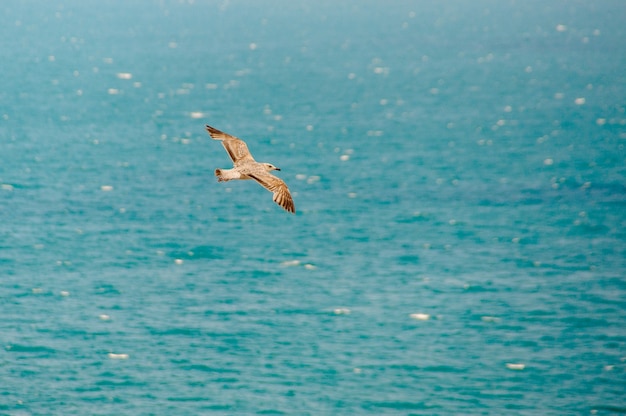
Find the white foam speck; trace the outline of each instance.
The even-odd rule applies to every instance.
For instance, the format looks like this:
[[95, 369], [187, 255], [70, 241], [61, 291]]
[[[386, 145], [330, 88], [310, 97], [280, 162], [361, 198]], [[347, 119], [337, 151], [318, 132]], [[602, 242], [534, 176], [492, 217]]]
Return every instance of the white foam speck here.
[[350, 156], [346, 154], [342, 155], [340, 157], [341, 162], [342, 161], [348, 161], [350, 158]]
[[520, 371], [525, 369], [525, 364], [519, 363], [506, 363], [506, 368], [513, 370]]
[[0, 189], [7, 191], [13, 191], [14, 189], [14, 187], [12, 185], [8, 184], [1, 184], [0, 187]]
[[554, 164], [554, 160], [551, 158], [546, 158], [543, 163], [545, 164], [543, 165], [550, 166]]
[[425, 321], [430, 319], [430, 315], [425, 313], [413, 313], [409, 315], [410, 317], [411, 318], [417, 320]]
[[304, 267], [305, 269], [310, 270], [315, 270], [316, 268], [317, 267], [311, 264], [305, 264]]
[[389, 73], [389, 67], [375, 67], [373, 71], [375, 74], [379, 74], [386, 75]]
[[501, 321], [501, 319], [497, 317], [489, 316], [482, 316], [481, 319], [484, 322], [496, 323]]
[[117, 78], [121, 79], [128, 80], [132, 79], [132, 74], [127, 72], [121, 72], [116, 74]]
[[283, 261], [281, 264], [282, 266], [291, 267], [300, 265], [300, 261], [298, 260], [290, 260], [286, 261]]
[[62, 291], [61, 290], [60, 295], [64, 297], [68, 297], [70, 294], [70, 292], [68, 291]]
[[120, 354], [113, 353], [109, 353], [108, 356], [110, 359], [123, 360], [124, 360], [129, 358], [129, 355], [124, 353]]
[[113, 186], [109, 185], [103, 185], [100, 187], [101, 191], [105, 192], [109, 192], [113, 190], [114, 189]]
[[584, 97], [578, 97], [580, 98], [576, 98], [574, 101], [576, 105], [581, 105], [585, 104], [586, 100]]
[[176, 265], [181, 265], [185, 262], [181, 259], [175, 259], [175, 261], [174, 261]]
[[339, 315], [343, 315], [350, 314], [351, 312], [351, 310], [347, 308], [335, 308], [333, 311], [334, 314]]
[[556, 30], [559, 32], [565, 32], [567, 30], [567, 26], [562, 24], [558, 24], [557, 26], [556, 24]]
[[111, 319], [111, 317], [109, 315], [105, 314], [100, 314], [99, 317], [100, 320], [107, 321]]
[[118, 95], [120, 92], [120, 90], [115, 88], [110, 88], [107, 90], [108, 94], [113, 95]]
[[256, 50], [258, 46], [256, 43], [252, 42], [249, 46], [250, 50]]
[[205, 116], [204, 112], [196, 111], [195, 112], [191, 112], [190, 115], [192, 119], [197, 119], [204, 118]]

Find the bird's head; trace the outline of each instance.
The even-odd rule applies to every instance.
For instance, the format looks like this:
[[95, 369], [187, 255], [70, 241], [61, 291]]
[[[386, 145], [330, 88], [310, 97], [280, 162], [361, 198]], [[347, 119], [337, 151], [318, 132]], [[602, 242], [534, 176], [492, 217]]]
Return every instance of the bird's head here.
[[277, 167], [269, 163], [263, 163], [263, 165], [267, 171], [271, 171], [275, 170], [280, 171], [280, 168]]

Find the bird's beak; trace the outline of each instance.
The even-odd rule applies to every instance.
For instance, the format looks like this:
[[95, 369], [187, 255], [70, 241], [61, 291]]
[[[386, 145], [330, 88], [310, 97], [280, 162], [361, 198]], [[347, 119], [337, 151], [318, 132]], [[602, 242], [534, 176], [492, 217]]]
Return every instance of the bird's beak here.
[[281, 171], [281, 169], [277, 167], [276, 168], [277, 171]]

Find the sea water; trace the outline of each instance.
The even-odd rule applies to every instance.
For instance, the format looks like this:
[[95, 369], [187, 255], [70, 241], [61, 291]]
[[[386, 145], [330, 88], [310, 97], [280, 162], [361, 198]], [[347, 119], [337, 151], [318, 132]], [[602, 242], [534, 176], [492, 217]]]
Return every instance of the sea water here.
[[[34, 1], [1, 4], [0, 178], [0, 413], [10, 415], [286, 414], [330, 415], [381, 414], [606, 415], [626, 412], [626, 24], [626, 5], [619, 1], [288, 1]], [[232, 165], [222, 146], [205, 134], [205, 123], [244, 139], [257, 160], [274, 163], [292, 192], [298, 213], [291, 215], [272, 202], [271, 194], [252, 181], [217, 183], [212, 171]]]

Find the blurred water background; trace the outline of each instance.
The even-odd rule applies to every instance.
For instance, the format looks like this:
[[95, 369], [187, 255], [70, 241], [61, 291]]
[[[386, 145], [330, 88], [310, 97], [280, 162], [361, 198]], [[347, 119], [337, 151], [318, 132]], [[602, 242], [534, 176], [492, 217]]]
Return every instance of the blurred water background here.
[[[626, 3], [619, 1], [384, 1], [227, 1], [9, 1], [0, 5], [0, 415], [303, 414], [317, 415], [396, 414], [604, 415], [626, 413], [626, 24]], [[216, 183], [212, 170], [231, 166], [224, 149], [204, 132], [206, 123], [246, 140], [257, 160], [275, 163], [293, 193], [298, 213], [290, 216], [271, 201], [271, 194], [252, 182]]]

